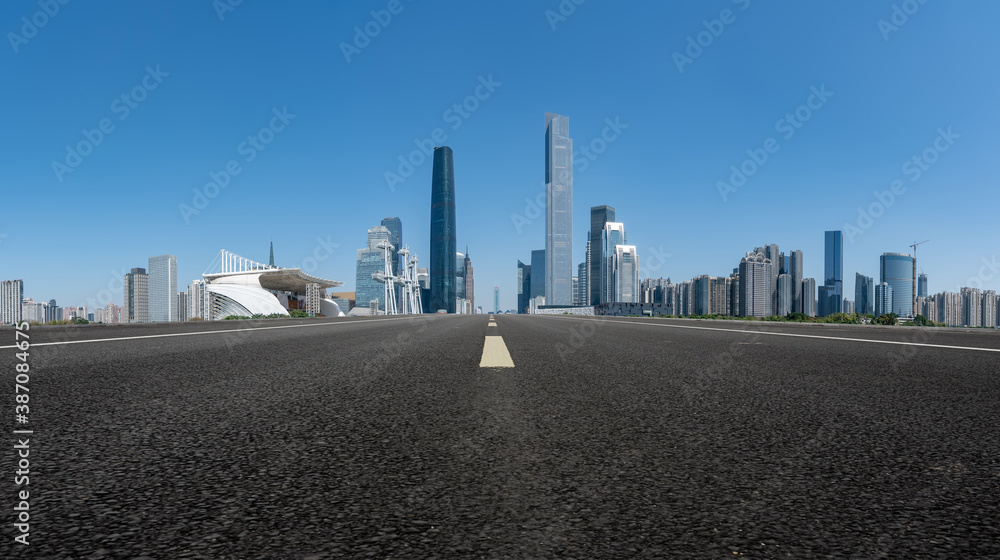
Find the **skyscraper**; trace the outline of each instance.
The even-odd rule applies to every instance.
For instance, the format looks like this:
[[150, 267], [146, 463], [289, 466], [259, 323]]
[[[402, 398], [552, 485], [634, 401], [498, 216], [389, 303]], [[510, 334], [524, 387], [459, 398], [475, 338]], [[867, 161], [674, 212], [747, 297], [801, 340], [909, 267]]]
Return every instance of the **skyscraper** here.
[[761, 252], [747, 252], [739, 264], [740, 308], [740, 316], [746, 317], [750, 316], [765, 317], [772, 315], [770, 287], [773, 270], [771, 261]]
[[708, 315], [711, 311], [712, 296], [711, 285], [711, 277], [707, 275], [702, 275], [692, 279], [692, 295], [693, 293], [691, 315]]
[[121, 321], [123, 323], [145, 323], [149, 321], [149, 309], [148, 305], [149, 291], [149, 279], [145, 269], [141, 268], [132, 268], [130, 272], [123, 276], [123, 293], [124, 297]]
[[470, 313], [474, 313], [476, 308], [475, 303], [474, 270], [469, 253], [468, 254], [468, 247], [465, 256], [464, 268], [465, 270], [465, 284], [464, 289], [465, 297], [471, 310]]
[[882, 282], [874, 287], [875, 298], [874, 305], [874, 313], [875, 317], [888, 314], [893, 312], [894, 300], [894, 290], [892, 285], [886, 282]]
[[494, 313], [499, 313], [500, 309], [499, 308], [499, 287], [495, 284], [494, 291]]
[[880, 258], [880, 283], [887, 283], [892, 286], [892, 299], [891, 312], [895, 313], [900, 317], [913, 317], [913, 302], [911, 298], [913, 290], [912, 279], [912, 269], [913, 263], [912, 258], [909, 254], [893, 253], [884, 253]]
[[[462, 300], [466, 299], [465, 266], [466, 262], [464, 253], [458, 252], [456, 255], [456, 299]], [[462, 309], [457, 308], [457, 313], [465, 313]]]
[[545, 249], [541, 250], [533, 250], [531, 256], [531, 287], [529, 300], [533, 299], [540, 296], [545, 297], [545, 268], [546, 264]]
[[616, 295], [615, 285], [613, 273], [614, 267], [615, 248], [619, 245], [623, 245], [627, 242], [623, 223], [617, 222], [607, 222], [604, 227], [604, 231], [602, 235], [602, 253], [604, 262], [602, 268], [604, 292], [599, 303], [614, 302]]
[[270, 242], [269, 257], [269, 267], [274, 267], [274, 259], [273, 242], [273, 238]]
[[792, 305], [792, 285], [791, 274], [778, 274], [778, 289], [777, 306], [775, 315], [781, 316], [785, 316], [791, 313]]
[[454, 175], [453, 152], [447, 145], [434, 148], [432, 179], [430, 255], [430, 301], [429, 308], [433, 313], [443, 309], [448, 313], [456, 313], [456, 264], [455, 257], [457, 250], [455, 179]]
[[173, 255], [161, 255], [148, 258], [148, 304], [149, 322], [172, 322], [178, 320], [177, 305], [177, 257]]
[[207, 285], [204, 280], [193, 280], [188, 286], [188, 310], [187, 315], [189, 319], [199, 318], [203, 320], [209, 320], [213, 318], [210, 315], [210, 294], [207, 289]]
[[366, 247], [357, 251], [355, 299], [357, 308], [369, 308], [372, 300], [378, 300], [377, 308], [385, 311], [385, 288], [383, 284], [375, 280], [372, 275], [378, 271], [383, 271], [385, 267], [383, 251], [377, 244], [385, 241], [389, 241], [391, 233], [385, 226], [374, 226], [368, 230]]
[[816, 295], [816, 283], [814, 278], [805, 278], [802, 283], [802, 291], [803, 313], [810, 317], [815, 317], [817, 314]]
[[820, 288], [819, 305], [819, 316], [825, 316], [843, 311], [843, 231], [825, 231], [825, 266], [824, 285]]
[[0, 325], [10, 325], [22, 322], [23, 290], [23, 280], [20, 279], [16, 280], [8, 280], [0, 282]]
[[531, 298], [531, 265], [528, 265], [518, 260], [518, 272], [517, 287], [518, 285], [517, 308], [516, 313], [521, 314], [526, 314], [529, 307], [529, 302]]
[[927, 275], [925, 273], [921, 272], [918, 277], [918, 284], [917, 297], [927, 297], [928, 295]]
[[615, 208], [606, 205], [591, 207], [591, 217], [589, 245], [590, 249], [590, 261], [588, 279], [590, 295], [590, 305], [597, 305], [602, 303], [604, 292], [604, 274], [605, 258], [602, 241], [605, 225], [609, 222], [615, 222]]
[[403, 237], [402, 230], [402, 224], [400, 218], [396, 217], [388, 217], [381, 220], [381, 225], [387, 228], [390, 233], [389, 240], [392, 244], [394, 248], [391, 252], [392, 271], [394, 276], [400, 275], [400, 267], [399, 250], [402, 246]]
[[588, 275], [589, 269], [587, 261], [578, 265], [577, 270], [578, 270], [577, 275], [578, 280], [577, 287], [577, 292], [575, 300], [577, 306], [588, 306], [589, 302]]
[[862, 314], [874, 314], [874, 285], [873, 278], [865, 276], [856, 272], [855, 299], [855, 308], [857, 313]]
[[573, 274], [572, 239], [572, 141], [569, 136], [568, 117], [549, 113], [545, 113], [545, 126], [546, 241], [545, 292], [547, 305], [572, 305], [572, 278]]
[[635, 303], [639, 303], [639, 258], [635, 246], [619, 244], [615, 246], [613, 269], [615, 293], [614, 302]]
[[790, 269], [792, 297], [792, 312], [803, 312], [802, 290], [803, 270], [803, 252], [800, 250], [793, 250], [790, 254]]

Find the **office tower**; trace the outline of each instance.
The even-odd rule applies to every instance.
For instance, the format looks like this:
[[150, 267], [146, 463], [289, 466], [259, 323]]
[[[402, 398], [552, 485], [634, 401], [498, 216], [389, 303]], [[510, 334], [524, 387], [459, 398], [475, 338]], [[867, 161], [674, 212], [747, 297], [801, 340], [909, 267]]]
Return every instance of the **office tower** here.
[[778, 274], [777, 293], [778, 291], [778, 303], [775, 315], [785, 316], [791, 313], [792, 305], [792, 282], [790, 274]]
[[918, 277], [918, 284], [917, 297], [928, 297], [927, 275], [925, 273], [921, 272]]
[[855, 314], [856, 310], [854, 301], [845, 299], [843, 303], [844, 314], [852, 315]]
[[771, 262], [772, 268], [772, 272], [769, 291], [769, 296], [771, 299], [771, 305], [772, 313], [777, 307], [777, 282], [782, 264], [783, 255], [779, 251], [779, 246], [776, 244], [768, 244], [761, 248], [765, 257]]
[[771, 260], [765, 257], [763, 252], [747, 252], [739, 264], [740, 286], [740, 316], [746, 317], [750, 316], [765, 317], [772, 315], [770, 286], [772, 282], [773, 270]]
[[546, 263], [545, 250], [533, 250], [531, 256], [531, 286], [529, 299], [533, 299], [545, 296], [545, 269]]
[[189, 293], [185, 291], [177, 293], [177, 321], [184, 322], [189, 320]]
[[[579, 264], [577, 268], [578, 273], [577, 276], [578, 279], [576, 297], [576, 305], [581, 306], [589, 306], [588, 274], [589, 270], [588, 262], [584, 262]], [[589, 252], [589, 241], [588, 243], [588, 254]]]
[[579, 305], [579, 277], [575, 274], [572, 279], [572, 292], [573, 296], [572, 305], [575, 306]]
[[402, 224], [400, 218], [396, 217], [387, 217], [382, 220], [380, 225], [387, 228], [390, 232], [389, 241], [394, 247], [391, 253], [392, 272], [394, 276], [400, 276], [400, 267], [399, 250], [402, 246], [403, 237], [402, 230]]
[[815, 317], [817, 313], [816, 286], [815, 278], [805, 278], [802, 283], [802, 299], [803, 309], [802, 313], [810, 317]]
[[877, 317], [888, 314], [893, 312], [894, 300], [894, 290], [892, 285], [886, 282], [883, 282], [875, 286], [874, 316]]
[[615, 292], [613, 302], [638, 303], [639, 279], [639, 259], [635, 245], [617, 245], [615, 249], [613, 265], [614, 282]]
[[187, 315], [189, 320], [197, 318], [204, 320], [209, 320], [213, 318], [210, 315], [210, 293], [207, 288], [207, 284], [202, 280], [193, 280], [188, 286], [187, 292], [188, 294], [188, 308]]
[[144, 323], [149, 322], [149, 291], [149, 278], [144, 268], [132, 268], [130, 272], [124, 275], [123, 282], [123, 293], [124, 297], [121, 323]]
[[604, 277], [603, 281], [604, 291], [600, 303], [614, 302], [615, 292], [614, 278], [612, 274], [613, 270], [613, 261], [615, 253], [615, 246], [626, 244], [626, 238], [623, 224], [618, 222], [609, 222], [605, 224], [604, 231], [602, 235], [602, 253], [604, 256], [603, 273]]
[[177, 257], [173, 255], [162, 255], [148, 258], [148, 304], [149, 322], [164, 322], [177, 321]]
[[572, 141], [569, 136], [568, 117], [549, 113], [545, 113], [545, 126], [546, 241], [545, 292], [547, 305], [572, 305], [571, 279], [573, 274], [572, 241]]
[[872, 277], [868, 277], [856, 272], [855, 297], [855, 308], [857, 313], [870, 315], [874, 314], [874, 282]]
[[980, 290], [976, 288], [963, 287], [960, 292], [962, 305], [962, 325], [970, 327], [979, 327], [983, 326], [982, 313], [982, 296]]
[[839, 231], [825, 231], [825, 241], [824, 282], [819, 291], [818, 313], [820, 317], [843, 311], [843, 233]]
[[20, 279], [16, 280], [8, 280], [0, 282], [0, 325], [10, 325], [22, 322], [23, 287], [23, 280]]
[[884, 253], [880, 258], [880, 283], [889, 283], [892, 287], [892, 303], [891, 312], [895, 313], [900, 317], [913, 317], [913, 301], [911, 297], [913, 291], [912, 276], [913, 259], [909, 254], [893, 253]]
[[803, 265], [803, 252], [800, 250], [792, 250], [789, 256], [789, 273], [791, 277], [792, 303], [792, 312], [802, 312], [803, 308], [802, 295]]
[[606, 223], [615, 221], [615, 209], [609, 205], [591, 207], [590, 237], [589, 241], [590, 255], [589, 275], [590, 305], [597, 305], [602, 303], [605, 294], [604, 281], [604, 269], [606, 256], [603, 251], [603, 237]]
[[499, 308], [499, 287], [495, 284], [494, 291], [494, 314], [499, 313], [500, 309]]
[[457, 251], [455, 180], [454, 175], [453, 150], [445, 145], [434, 149], [432, 181], [430, 251], [430, 311], [444, 310], [449, 313], [455, 313], [456, 287], [455, 255]]
[[[456, 253], [456, 298], [462, 300], [466, 299], [465, 268], [465, 254], [460, 252]], [[456, 313], [463, 313], [463, 309], [458, 309]]]
[[383, 250], [377, 246], [383, 242], [389, 242], [391, 234], [387, 227], [379, 225], [369, 229], [367, 235], [367, 247], [357, 250], [356, 273], [356, 307], [369, 308], [372, 300], [377, 300], [377, 309], [385, 310], [385, 286], [373, 278], [374, 273], [384, 271], [385, 267]]
[[465, 284], [464, 288], [465, 298], [467, 301], [470, 308], [470, 313], [474, 313], [475, 307], [474, 268], [471, 262], [467, 247], [463, 269], [464, 267], [465, 273]]

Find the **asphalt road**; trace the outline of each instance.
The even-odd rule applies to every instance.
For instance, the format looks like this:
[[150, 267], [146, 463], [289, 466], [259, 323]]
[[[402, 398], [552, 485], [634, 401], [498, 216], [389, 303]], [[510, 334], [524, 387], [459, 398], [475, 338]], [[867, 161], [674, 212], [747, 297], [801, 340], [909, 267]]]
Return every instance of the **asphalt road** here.
[[[0, 558], [541, 558], [1000, 558], [1000, 333], [672, 320], [499, 316], [491, 328], [487, 316], [427, 316], [32, 329], [29, 425], [13, 425], [14, 331], [0, 328], [0, 358], [8, 443], [3, 443], [2, 536]], [[34, 429], [30, 442], [30, 519], [30, 546], [14, 543], [14, 428]], [[514, 368], [479, 367], [486, 335], [502, 336]]]

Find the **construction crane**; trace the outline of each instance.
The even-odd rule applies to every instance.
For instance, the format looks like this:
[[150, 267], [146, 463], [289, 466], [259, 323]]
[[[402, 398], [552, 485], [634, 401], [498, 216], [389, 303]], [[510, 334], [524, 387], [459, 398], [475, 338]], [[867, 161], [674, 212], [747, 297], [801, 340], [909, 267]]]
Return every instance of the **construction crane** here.
[[912, 309], [911, 313], [915, 318], [917, 314], [916, 303], [917, 284], [916, 261], [917, 263], [916, 256], [917, 246], [929, 242], [929, 240], [918, 242], [913, 242], [915, 243], [909, 246], [913, 248], [913, 257], [912, 261], [913, 265], [912, 270], [912, 297], [911, 301]]

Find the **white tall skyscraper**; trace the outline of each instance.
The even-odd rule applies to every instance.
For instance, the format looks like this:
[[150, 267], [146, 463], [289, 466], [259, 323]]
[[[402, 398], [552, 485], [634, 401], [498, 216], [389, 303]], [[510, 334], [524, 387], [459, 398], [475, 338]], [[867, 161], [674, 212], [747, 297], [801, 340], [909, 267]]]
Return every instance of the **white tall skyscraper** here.
[[22, 322], [23, 286], [23, 281], [19, 279], [17, 280], [8, 280], [0, 282], [0, 324], [5, 325], [10, 325]]
[[162, 255], [148, 258], [149, 270], [148, 274], [149, 288], [149, 322], [162, 322], [177, 321], [178, 317], [177, 308], [177, 257], [173, 255]]
[[614, 302], [639, 303], [639, 258], [635, 246], [629, 245], [616, 245], [613, 260], [613, 270], [615, 295]]
[[572, 194], [573, 174], [572, 141], [569, 135], [568, 117], [546, 112], [545, 153], [546, 212], [545, 283], [545, 294], [547, 305], [573, 305], [572, 280], [574, 270], [572, 243]]
[[614, 263], [616, 246], [626, 244], [626, 237], [623, 223], [617, 222], [608, 222], [604, 224], [604, 230], [602, 234], [602, 253], [604, 256], [602, 265], [603, 269], [603, 280], [602, 284], [604, 293], [600, 303], [611, 302], [615, 302], [617, 294], [615, 289], [614, 270]]

